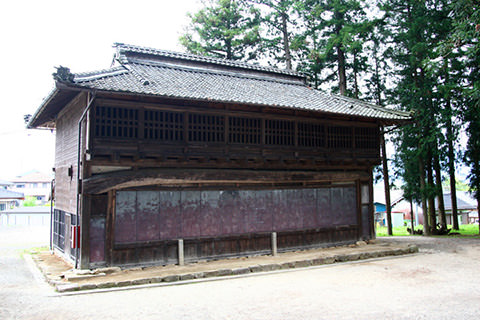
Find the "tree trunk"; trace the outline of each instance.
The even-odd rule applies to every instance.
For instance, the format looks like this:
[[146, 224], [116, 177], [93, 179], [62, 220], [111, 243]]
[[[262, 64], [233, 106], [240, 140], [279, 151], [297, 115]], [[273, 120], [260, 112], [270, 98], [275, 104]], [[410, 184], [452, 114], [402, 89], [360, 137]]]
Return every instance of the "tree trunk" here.
[[428, 236], [431, 234], [430, 231], [428, 219], [428, 210], [425, 192], [426, 185], [425, 184], [425, 166], [423, 161], [420, 157], [419, 160], [420, 184], [422, 202], [423, 220], [424, 220], [423, 227], [423, 235]]
[[414, 231], [414, 227], [415, 227], [414, 223], [413, 202], [414, 201], [410, 200], [410, 210], [411, 220], [410, 218], [411, 222], [411, 233], [412, 235], [415, 234]]
[[346, 81], [345, 58], [344, 52], [343, 51], [340, 45], [338, 45], [337, 48], [338, 69], [339, 83], [339, 90], [341, 95], [346, 95], [347, 92]]
[[[346, 95], [347, 91], [346, 74], [346, 61], [345, 54], [342, 48], [342, 44], [340, 43], [336, 45], [337, 55], [338, 71], [339, 91], [341, 95]], [[344, 13], [336, 10], [334, 13], [335, 18], [339, 21], [342, 21], [344, 18]], [[343, 25], [336, 24], [335, 27], [335, 33], [339, 36]]]
[[233, 60], [233, 53], [231, 39], [226, 39], [226, 59]]
[[436, 218], [435, 197], [435, 193], [430, 191], [435, 190], [434, 178], [433, 180], [432, 158], [431, 152], [429, 149], [427, 152], [427, 175], [428, 191], [429, 189], [428, 196], [428, 202], [429, 224], [432, 231], [436, 229]]
[[353, 63], [354, 81], [354, 96], [357, 100], [359, 98], [359, 94], [358, 81], [357, 76], [358, 78], [357, 61], [357, 56], [356, 52], [354, 52], [353, 57], [354, 61]]
[[448, 156], [448, 168], [450, 180], [450, 191], [452, 207], [452, 229], [459, 230], [458, 219], [458, 212], [457, 205], [456, 188], [455, 165], [455, 154], [453, 140], [454, 142], [453, 126], [451, 116], [452, 118], [452, 112], [450, 99], [448, 99], [446, 106], [448, 114], [446, 126], [447, 132]]
[[289, 70], [292, 70], [292, 62], [290, 50], [289, 45], [289, 41], [287, 23], [287, 14], [284, 12], [281, 13], [282, 23], [283, 44], [285, 55], [286, 68]]
[[390, 189], [389, 184], [389, 180], [388, 165], [386, 152], [386, 148], [384, 128], [382, 126], [380, 138], [381, 139], [382, 159], [383, 171], [384, 183], [384, 187], [386, 207], [386, 213], [387, 223], [388, 235], [391, 236], [393, 235], [392, 221], [391, 212]]
[[445, 209], [443, 194], [442, 182], [441, 179], [441, 171], [438, 154], [436, 151], [434, 154], [433, 164], [435, 172], [436, 194], [438, 200], [439, 222], [442, 229], [446, 230], [447, 228]]
[[480, 233], [480, 197], [478, 197], [477, 200], [477, 212], [479, 215], [479, 235]]
[[382, 107], [381, 90], [380, 80], [379, 65], [377, 53], [377, 49], [376, 46], [374, 46], [374, 50], [375, 68], [375, 74], [376, 98], [377, 104]]

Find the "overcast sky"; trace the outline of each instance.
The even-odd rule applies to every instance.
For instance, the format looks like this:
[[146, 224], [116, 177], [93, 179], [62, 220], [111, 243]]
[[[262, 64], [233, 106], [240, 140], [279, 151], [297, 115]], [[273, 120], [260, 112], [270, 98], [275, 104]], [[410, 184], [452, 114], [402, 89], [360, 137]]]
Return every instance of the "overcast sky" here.
[[188, 23], [187, 12], [196, 12], [202, 4], [198, 0], [154, 1], [140, 0], [132, 1], [114, 0], [85, 0], [79, 1], [57, 0], [17, 1], [1, 1], [0, 6], [0, 29], [2, 35], [0, 45], [0, 60], [2, 64], [0, 79], [1, 100], [0, 105], [0, 180], [7, 180], [32, 170], [38, 170], [50, 174], [54, 163], [54, 133], [42, 130], [26, 130], [23, 120], [24, 114], [33, 114], [54, 85], [52, 74], [59, 65], [70, 68], [72, 72], [85, 72], [109, 67], [114, 54], [113, 43], [117, 42], [177, 51], [183, 51], [178, 42], [179, 37]]

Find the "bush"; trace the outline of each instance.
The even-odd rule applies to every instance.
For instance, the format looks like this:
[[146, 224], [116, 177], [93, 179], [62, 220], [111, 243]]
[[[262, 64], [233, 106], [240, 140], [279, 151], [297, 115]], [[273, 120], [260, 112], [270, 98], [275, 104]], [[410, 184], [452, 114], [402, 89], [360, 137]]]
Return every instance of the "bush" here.
[[27, 196], [23, 202], [23, 206], [26, 207], [32, 207], [37, 205], [37, 201], [36, 197], [28, 196]]

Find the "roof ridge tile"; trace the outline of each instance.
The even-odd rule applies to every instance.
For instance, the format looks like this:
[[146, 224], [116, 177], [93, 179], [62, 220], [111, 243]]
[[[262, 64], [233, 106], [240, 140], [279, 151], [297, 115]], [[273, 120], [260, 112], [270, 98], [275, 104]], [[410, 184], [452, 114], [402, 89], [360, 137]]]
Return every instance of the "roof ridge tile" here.
[[221, 58], [197, 55], [188, 53], [165, 50], [148, 47], [131, 45], [120, 43], [115, 43], [114, 46], [117, 50], [118, 56], [128, 52], [167, 57], [182, 59], [192, 61], [197, 61], [240, 68], [274, 73], [295, 76], [304, 78], [305, 76], [303, 73], [292, 70], [278, 68], [249, 63], [242, 61], [237, 61]]

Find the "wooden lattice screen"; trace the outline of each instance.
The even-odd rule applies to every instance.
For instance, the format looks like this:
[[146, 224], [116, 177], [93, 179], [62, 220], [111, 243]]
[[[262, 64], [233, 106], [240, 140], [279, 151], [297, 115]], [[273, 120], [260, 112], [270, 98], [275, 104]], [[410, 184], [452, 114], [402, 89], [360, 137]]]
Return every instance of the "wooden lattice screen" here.
[[184, 116], [182, 113], [154, 110], [145, 110], [144, 117], [144, 138], [148, 140], [171, 141], [184, 141]]
[[106, 107], [100, 106], [96, 108], [95, 117], [95, 136], [105, 138], [130, 138], [134, 139], [138, 138], [138, 110], [134, 109], [121, 108], [117, 107]]
[[378, 149], [379, 144], [378, 139], [378, 129], [376, 128], [372, 128], [367, 127], [363, 128], [355, 128], [355, 148], [366, 149], [374, 150]]
[[224, 133], [225, 129], [223, 116], [210, 115], [196, 114], [189, 114], [188, 133], [188, 140], [194, 142], [224, 142]]
[[378, 127], [358, 127], [334, 125], [304, 121], [297, 121], [274, 119], [267, 119], [205, 114], [148, 109], [135, 109], [105, 106], [97, 106], [94, 115], [94, 137], [99, 138], [130, 139], [143, 139], [153, 142], [225, 143], [255, 145], [265, 144], [275, 146], [295, 146], [309, 148], [323, 148], [333, 150], [353, 148], [357, 149], [372, 150], [378, 149]]
[[283, 120], [265, 120], [265, 140], [266, 144], [273, 145], [284, 145], [286, 146], [294, 144], [295, 132], [295, 127], [293, 121]]
[[261, 144], [261, 119], [250, 118], [230, 117], [229, 120], [229, 143], [250, 144]]
[[328, 148], [333, 149], [349, 149], [353, 147], [353, 133], [351, 127], [337, 126], [328, 127]]
[[298, 125], [298, 145], [302, 147], [313, 147], [320, 148], [325, 147], [325, 126], [320, 124], [308, 123], [304, 123], [300, 122]]

